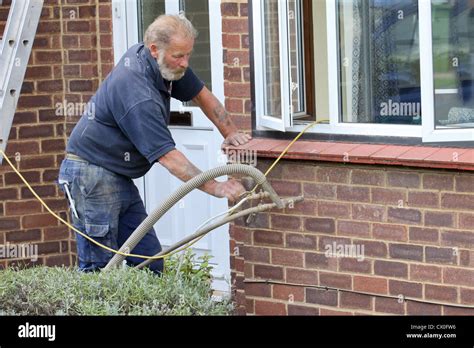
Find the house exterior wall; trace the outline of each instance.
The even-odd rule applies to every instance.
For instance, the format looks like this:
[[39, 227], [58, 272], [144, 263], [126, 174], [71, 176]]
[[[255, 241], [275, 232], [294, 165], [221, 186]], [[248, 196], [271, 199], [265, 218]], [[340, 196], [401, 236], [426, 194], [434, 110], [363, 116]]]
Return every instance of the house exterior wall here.
[[230, 1], [224, 0], [221, 3], [222, 17], [222, 32], [224, 71], [224, 82], [225, 106], [227, 110], [232, 116], [233, 120], [239, 129], [247, 132], [251, 132], [251, 120], [250, 115], [252, 106], [250, 92], [250, 78], [249, 32], [248, 13], [248, 5], [247, 1]]
[[[474, 175], [467, 171], [399, 167], [387, 165], [364, 165], [307, 161], [282, 160], [269, 175], [271, 183], [279, 194], [286, 196], [305, 195], [305, 201], [292, 209], [276, 210], [260, 214], [249, 226], [242, 220], [230, 225], [230, 242], [233, 294], [237, 304], [236, 313], [255, 315], [337, 315], [376, 314], [443, 315], [474, 314], [474, 309], [465, 309], [425, 302], [441, 302], [474, 306]], [[251, 128], [251, 88], [249, 71], [250, 61], [248, 34], [248, 1], [222, 1], [226, 106], [240, 127], [246, 130]], [[363, 251], [364, 258], [359, 261], [347, 254], [329, 258], [326, 251], [346, 245], [353, 245]], [[259, 157], [257, 167], [263, 171], [273, 162], [269, 159]], [[401, 296], [422, 301], [405, 301]]]
[[[111, 0], [45, 0], [39, 24], [8, 143], [6, 153], [49, 206], [67, 220], [67, 203], [56, 185], [59, 167], [64, 155], [67, 136], [81, 115], [81, 111], [95, 91], [101, 81], [113, 67]], [[29, 260], [0, 259], [0, 268], [15, 265], [70, 265], [75, 263], [75, 244], [68, 228], [62, 225], [37, 202], [26, 187], [4, 161], [0, 168], [0, 245], [30, 243], [38, 246], [39, 259], [33, 263]], [[0, 32], [2, 36], [11, 1], [4, 1], [0, 8]]]
[[[263, 315], [268, 314], [380, 314], [441, 315], [474, 314], [474, 309], [460, 309], [452, 307], [401, 300], [400, 296], [428, 301], [474, 305], [474, 174], [465, 172], [380, 166], [296, 161], [284, 161], [270, 173], [270, 182], [281, 196], [305, 195], [305, 200], [292, 209], [278, 210], [260, 214], [254, 222], [247, 226], [244, 221], [239, 221], [231, 227], [232, 270], [235, 296], [239, 313]], [[259, 157], [257, 168], [265, 171], [273, 161]], [[249, 279], [264, 279], [277, 284], [249, 283]], [[353, 245], [355, 250], [340, 254], [346, 245]], [[322, 290], [317, 286], [343, 290]], [[360, 292], [381, 295], [371, 296]]]
[[[474, 305], [474, 175], [470, 172], [398, 167], [283, 160], [270, 174], [271, 183], [282, 196], [305, 195], [305, 202], [290, 209], [259, 214], [254, 222], [247, 226], [244, 221], [238, 221], [230, 227], [230, 241], [233, 292], [238, 314], [388, 314], [474, 314], [473, 310], [402, 300], [399, 295], [426, 301]], [[66, 219], [66, 202], [55, 184], [67, 137], [80, 115], [80, 109], [88, 100], [113, 66], [111, 0], [46, 0], [6, 153], [50, 206]], [[57, 265], [74, 264], [74, 241], [66, 227], [62, 226], [39, 205], [5, 163], [0, 168], [0, 243], [33, 243], [39, 245], [40, 259], [34, 264]], [[251, 99], [248, 8], [247, 0], [223, 0], [221, 4], [224, 54], [225, 105], [240, 130], [251, 131]], [[360, 261], [347, 257], [326, 257], [327, 247], [347, 244], [364, 247], [364, 259]], [[4, 0], [0, 10], [0, 33], [8, 14], [9, 2]], [[27, 260], [0, 259], [0, 268], [18, 264], [33, 264]], [[258, 157], [258, 169], [265, 170], [272, 161]], [[270, 280], [276, 284], [249, 283], [249, 279]], [[342, 289], [338, 291], [321, 289], [316, 286]]]

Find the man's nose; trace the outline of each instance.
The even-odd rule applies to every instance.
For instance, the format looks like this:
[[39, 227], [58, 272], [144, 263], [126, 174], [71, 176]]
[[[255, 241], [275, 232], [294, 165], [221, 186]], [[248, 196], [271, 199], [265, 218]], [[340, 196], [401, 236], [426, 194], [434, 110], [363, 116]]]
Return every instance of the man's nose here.
[[189, 64], [189, 58], [185, 57], [181, 59], [180, 63], [180, 67], [183, 69], [184, 69], [188, 68]]

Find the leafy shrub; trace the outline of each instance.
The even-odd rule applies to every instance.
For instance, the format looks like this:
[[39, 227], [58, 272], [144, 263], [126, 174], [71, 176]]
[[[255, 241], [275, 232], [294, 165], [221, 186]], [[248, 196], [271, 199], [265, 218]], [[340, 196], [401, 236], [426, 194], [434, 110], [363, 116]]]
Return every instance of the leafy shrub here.
[[194, 266], [194, 255], [188, 251], [182, 257], [174, 256], [166, 260], [164, 273], [159, 277], [147, 269], [141, 270], [126, 267], [104, 272], [84, 273], [72, 268], [58, 267], [37, 267], [19, 270], [11, 269], [0, 271], [0, 315], [229, 315], [232, 311], [232, 305], [228, 299], [218, 302], [212, 299], [211, 279], [209, 257], [203, 257], [200, 265]]
[[194, 279], [198, 279], [204, 282], [210, 283], [212, 279], [211, 273], [213, 268], [209, 263], [212, 256], [206, 254], [197, 258], [196, 261], [195, 255], [191, 249], [186, 249], [186, 251], [180, 255], [176, 254], [171, 257], [167, 258], [165, 264], [165, 272], [168, 274], [175, 274], [179, 273], [184, 278], [189, 280]]

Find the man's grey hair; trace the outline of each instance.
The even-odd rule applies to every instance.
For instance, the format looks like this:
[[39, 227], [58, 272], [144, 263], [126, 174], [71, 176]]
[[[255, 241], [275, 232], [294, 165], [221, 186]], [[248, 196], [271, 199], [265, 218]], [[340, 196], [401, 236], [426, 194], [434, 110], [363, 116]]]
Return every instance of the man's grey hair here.
[[162, 15], [156, 18], [152, 24], [150, 24], [145, 33], [144, 38], [144, 42], [147, 47], [151, 44], [155, 44], [160, 48], [164, 48], [166, 49], [173, 37], [177, 36], [188, 39], [194, 39], [197, 37], [198, 33], [192, 24], [184, 15], [180, 14], [181, 15]]

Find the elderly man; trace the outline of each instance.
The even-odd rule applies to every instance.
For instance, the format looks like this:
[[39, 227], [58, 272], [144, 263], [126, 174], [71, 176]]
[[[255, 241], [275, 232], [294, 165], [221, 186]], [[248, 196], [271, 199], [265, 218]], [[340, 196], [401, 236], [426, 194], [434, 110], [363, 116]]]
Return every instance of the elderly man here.
[[[131, 47], [101, 85], [71, 135], [66, 149], [67, 155], [61, 166], [58, 183], [70, 202], [73, 225], [95, 240], [117, 250], [146, 217], [146, 210], [132, 179], [144, 176], [157, 161], [172, 174], [185, 182], [201, 172], [177, 149], [168, 127], [170, 115], [170, 97], [183, 101], [194, 101], [217, 127], [225, 139], [224, 144], [240, 145], [249, 141], [250, 136], [239, 132], [220, 102], [202, 83], [188, 66], [197, 33], [190, 22], [182, 16], [162, 15], [149, 26], [145, 34], [144, 42]], [[114, 254], [89, 241], [81, 235], [77, 235], [77, 248], [80, 271], [94, 271], [105, 266]], [[236, 180], [220, 182], [211, 180], [199, 188], [210, 195], [235, 201], [245, 188]], [[131, 252], [135, 254], [151, 256], [162, 250], [160, 243], [153, 228]], [[150, 269], [157, 273], [163, 270], [163, 260], [157, 260], [150, 264]], [[144, 260], [128, 256], [127, 263], [137, 264]]]

